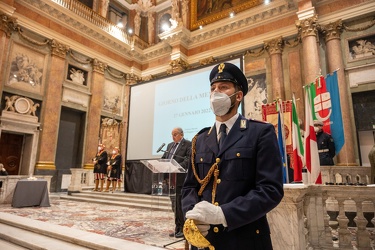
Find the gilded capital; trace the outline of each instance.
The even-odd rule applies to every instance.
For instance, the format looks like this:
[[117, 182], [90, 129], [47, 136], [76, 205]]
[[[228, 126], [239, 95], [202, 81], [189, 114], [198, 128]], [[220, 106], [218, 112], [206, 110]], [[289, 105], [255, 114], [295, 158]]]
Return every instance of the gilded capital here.
[[276, 54], [280, 54], [283, 52], [284, 42], [284, 41], [282, 37], [277, 37], [279, 38], [272, 39], [264, 42], [264, 47], [268, 52], [271, 55]]
[[171, 69], [166, 73], [171, 74], [175, 73], [180, 72], [189, 68], [189, 64], [184, 60], [180, 58], [179, 58], [172, 60], [169, 64], [171, 68]]
[[320, 30], [322, 34], [323, 34], [326, 42], [333, 39], [340, 39], [340, 36], [343, 30], [344, 29], [343, 24], [341, 19], [340, 19], [336, 21], [325, 25], [320, 26]]
[[51, 46], [52, 52], [51, 50], [52, 55], [55, 55], [65, 59], [66, 57], [66, 55], [69, 49], [69, 46], [66, 45], [61, 43], [54, 39], [52, 40], [51, 41]]
[[8, 38], [11, 36], [12, 32], [16, 31], [18, 26], [17, 21], [16, 23], [16, 18], [13, 18], [3, 12], [0, 11], [0, 15], [1, 21], [0, 26], [0, 30], [4, 31], [4, 32]]
[[107, 64], [104, 63], [96, 59], [93, 59], [92, 61], [93, 71], [99, 73], [104, 74], [105, 69], [107, 68]]
[[126, 85], [133, 85], [137, 83], [140, 79], [140, 78], [133, 73], [129, 73], [131, 74], [126, 74]]
[[317, 36], [317, 22], [318, 18], [317, 15], [314, 15], [313, 17], [301, 20], [297, 20], [296, 23], [296, 25], [300, 33], [301, 33], [301, 37], [304, 38], [308, 36]]

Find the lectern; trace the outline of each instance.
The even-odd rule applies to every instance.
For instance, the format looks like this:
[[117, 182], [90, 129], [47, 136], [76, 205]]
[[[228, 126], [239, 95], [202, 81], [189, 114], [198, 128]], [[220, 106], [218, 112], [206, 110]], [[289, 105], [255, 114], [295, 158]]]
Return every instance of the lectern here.
[[162, 195], [166, 196], [175, 195], [176, 179], [176, 174], [187, 172], [178, 162], [173, 159], [154, 159], [152, 160], [140, 160], [146, 167], [152, 171], [152, 195]]

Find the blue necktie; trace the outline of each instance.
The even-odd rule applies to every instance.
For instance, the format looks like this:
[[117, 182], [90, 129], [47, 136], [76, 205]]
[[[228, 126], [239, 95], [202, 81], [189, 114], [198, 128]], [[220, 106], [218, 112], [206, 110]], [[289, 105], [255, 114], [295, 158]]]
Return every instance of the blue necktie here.
[[223, 123], [220, 125], [219, 134], [219, 149], [221, 149], [223, 145], [223, 143], [227, 135], [226, 130], [227, 127], [226, 127], [225, 123]]
[[170, 150], [168, 155], [168, 159], [174, 158], [173, 157], [173, 156], [176, 150], [178, 143], [175, 143]]

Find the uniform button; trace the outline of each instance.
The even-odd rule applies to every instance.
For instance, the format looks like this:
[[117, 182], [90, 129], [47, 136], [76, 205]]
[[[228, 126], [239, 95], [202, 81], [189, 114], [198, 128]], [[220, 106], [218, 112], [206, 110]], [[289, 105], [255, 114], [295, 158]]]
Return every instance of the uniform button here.
[[219, 163], [220, 162], [220, 158], [216, 158], [216, 163]]
[[217, 179], [217, 184], [220, 184], [221, 183], [221, 179]]
[[236, 156], [239, 157], [240, 157], [240, 153], [237, 153]]
[[256, 230], [256, 234], [259, 234], [259, 230]]
[[203, 162], [203, 158], [200, 158], [200, 162]]
[[219, 206], [219, 203], [217, 202], [214, 203], [215, 206]]
[[217, 233], [219, 232], [219, 228], [218, 227], [214, 227], [213, 230], [216, 234]]

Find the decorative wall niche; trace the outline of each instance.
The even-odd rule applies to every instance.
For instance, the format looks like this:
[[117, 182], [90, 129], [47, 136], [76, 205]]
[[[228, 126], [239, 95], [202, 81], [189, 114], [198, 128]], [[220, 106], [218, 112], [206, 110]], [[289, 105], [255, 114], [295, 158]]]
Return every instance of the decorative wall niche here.
[[68, 64], [68, 68], [66, 74], [66, 80], [79, 85], [87, 86], [88, 73], [89, 72], [77, 67], [70, 64]]
[[370, 34], [372, 35], [360, 36], [353, 38], [351, 38], [347, 40], [347, 47], [348, 61], [352, 61], [359, 60], [368, 59], [375, 56], [375, 34]]
[[31, 93], [42, 95], [43, 93], [44, 83], [46, 75], [48, 63], [48, 54], [42, 53], [29, 47], [19, 44], [13, 41], [11, 46], [7, 68], [7, 75], [8, 77], [6, 81], [5, 86], [11, 88], [25, 91]]

